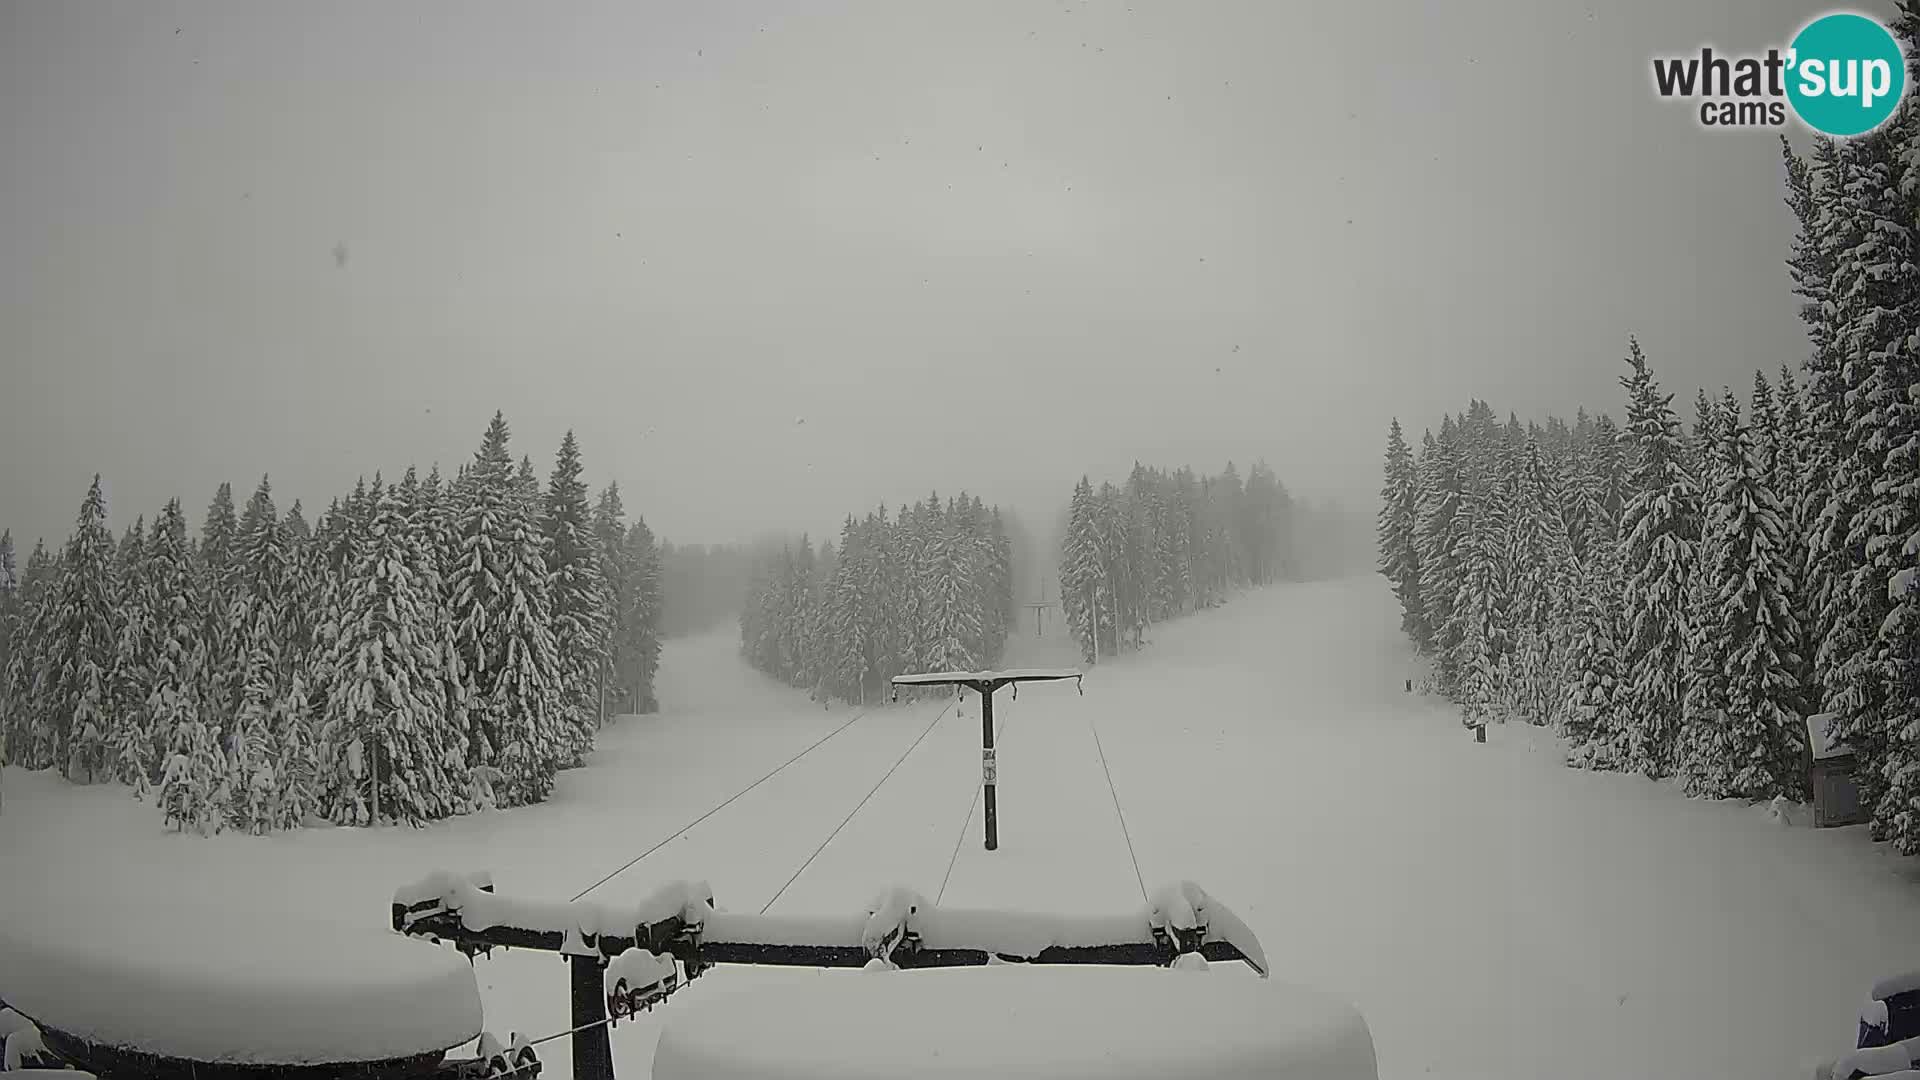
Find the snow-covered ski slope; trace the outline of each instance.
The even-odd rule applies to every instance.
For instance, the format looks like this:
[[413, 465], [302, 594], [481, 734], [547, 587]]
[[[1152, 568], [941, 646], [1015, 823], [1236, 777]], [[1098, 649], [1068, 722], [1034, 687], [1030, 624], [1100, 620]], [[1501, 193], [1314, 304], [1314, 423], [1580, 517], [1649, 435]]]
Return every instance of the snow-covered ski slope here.
[[[1688, 801], [1666, 784], [1562, 769], [1556, 741], [1536, 728], [1497, 728], [1476, 746], [1445, 705], [1401, 691], [1412, 670], [1385, 584], [1368, 579], [1270, 588], [1154, 632], [1149, 647], [1091, 668], [1081, 697], [1071, 683], [1029, 685], [997, 698], [1000, 852], [981, 850], [978, 712], [931, 703], [879, 709], [591, 893], [593, 899], [635, 899], [672, 878], [707, 879], [722, 908], [787, 913], [851, 913], [895, 883], [956, 906], [1119, 914], [1141, 905], [1141, 888], [1107, 783], [1110, 772], [1147, 888], [1191, 878], [1233, 909], [1259, 934], [1277, 978], [1318, 987], [1358, 1004], [1374, 1035], [1382, 1078], [1787, 1077], [1851, 1041], [1854, 1013], [1877, 978], [1920, 966], [1920, 867], [1870, 846], [1860, 829], [1820, 831], [1777, 823], [1756, 807]], [[82, 789], [10, 769], [0, 821], [0, 918], [87, 892], [143, 920], [151, 896], [217, 913], [240, 906], [286, 911], [290, 922], [385, 925], [392, 889], [433, 869], [491, 870], [501, 893], [568, 899], [861, 712], [820, 706], [747, 670], [725, 636], [670, 644], [662, 665], [663, 716], [622, 718], [587, 768], [564, 774], [552, 803], [418, 830], [315, 830], [267, 838], [166, 836], [157, 812], [113, 788]], [[477, 964], [491, 1029], [544, 1035], [567, 1027], [564, 962], [551, 955], [500, 954]], [[693, 997], [813, 972], [718, 970], [613, 1038], [622, 1076], [645, 1077], [659, 1022]], [[1073, 663], [1065, 643], [1015, 639], [1008, 667]], [[257, 940], [250, 934], [235, 947], [284, 950], [293, 962], [318, 939]], [[567, 1043], [539, 1048], [553, 1075], [568, 1075]], [[1234, 966], [1216, 965], [1211, 977], [1245, 977]]]

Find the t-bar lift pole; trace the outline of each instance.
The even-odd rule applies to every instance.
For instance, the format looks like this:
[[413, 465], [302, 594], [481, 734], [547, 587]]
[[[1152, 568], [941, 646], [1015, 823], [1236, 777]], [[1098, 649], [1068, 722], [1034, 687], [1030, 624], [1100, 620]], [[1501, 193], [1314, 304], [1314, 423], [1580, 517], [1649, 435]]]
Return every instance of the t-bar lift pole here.
[[994, 739], [993, 694], [1005, 685], [1027, 681], [1057, 681], [1071, 679], [1078, 685], [1083, 676], [1075, 669], [993, 672], [946, 672], [895, 676], [892, 683], [896, 689], [902, 686], [955, 685], [972, 689], [980, 695], [982, 722], [982, 783], [984, 795], [985, 850], [992, 851], [998, 848], [996, 784], [996, 764]]

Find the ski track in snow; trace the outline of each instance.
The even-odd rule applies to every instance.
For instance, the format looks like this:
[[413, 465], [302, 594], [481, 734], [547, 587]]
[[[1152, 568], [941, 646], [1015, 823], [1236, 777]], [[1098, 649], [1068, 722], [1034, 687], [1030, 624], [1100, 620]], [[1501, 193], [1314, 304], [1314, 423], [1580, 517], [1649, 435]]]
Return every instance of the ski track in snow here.
[[[997, 695], [1000, 851], [982, 850], [978, 699], [950, 712], [774, 905], [775, 913], [851, 913], [894, 884], [934, 896], [961, 839], [943, 905], [1095, 913], [1135, 911], [1141, 897], [1088, 722], [1095, 722], [1148, 889], [1191, 878], [1240, 915], [1259, 936], [1278, 977], [1341, 995], [1360, 1006], [1375, 1037], [1383, 1079], [1674, 1076], [1747, 1080], [1804, 1075], [1804, 1063], [1850, 1046], [1855, 1012], [1876, 979], [1920, 966], [1920, 867], [1867, 842], [1862, 828], [1817, 831], [1770, 822], [1761, 807], [1686, 800], [1671, 784], [1563, 769], [1559, 743], [1541, 728], [1497, 726], [1476, 746], [1445, 702], [1402, 693], [1402, 679], [1418, 676], [1385, 583], [1374, 579], [1273, 587], [1152, 631], [1149, 646], [1089, 669], [1083, 697], [1069, 684], [1033, 684]], [[34, 910], [80, 892], [113, 898], [139, 920], [142, 897], [285, 912], [291, 922], [386, 925], [391, 890], [434, 869], [491, 870], [500, 892], [565, 900], [863, 710], [820, 706], [746, 668], [726, 634], [668, 643], [660, 675], [664, 714], [617, 720], [586, 768], [563, 773], [550, 803], [414, 829], [321, 829], [268, 837], [167, 835], [156, 810], [113, 787], [73, 788], [48, 776], [9, 769], [0, 837], [0, 912]], [[759, 911], [948, 702], [878, 707], [833, 739], [588, 895], [590, 901], [636, 899], [674, 878], [710, 881], [721, 908]], [[499, 953], [476, 962], [490, 1031], [544, 1035], [567, 1027], [565, 962], [539, 953]], [[659, 1023], [684, 999], [811, 974], [758, 968], [715, 970], [655, 1012], [612, 1033], [621, 1076], [645, 1077]], [[1071, 645], [1015, 637], [1008, 665], [1072, 663]], [[565, 1039], [540, 1047], [549, 1075], [571, 1074]], [[1214, 965], [1218, 977], [1247, 977], [1238, 965]]]

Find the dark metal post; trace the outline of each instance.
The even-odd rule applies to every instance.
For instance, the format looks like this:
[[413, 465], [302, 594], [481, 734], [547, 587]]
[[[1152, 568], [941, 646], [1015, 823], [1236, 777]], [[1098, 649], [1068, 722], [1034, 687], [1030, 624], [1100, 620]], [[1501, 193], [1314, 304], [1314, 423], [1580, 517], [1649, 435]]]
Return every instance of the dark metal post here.
[[994, 728], [992, 704], [995, 687], [991, 684], [983, 684], [978, 689], [981, 699], [981, 710], [983, 729], [983, 775], [985, 827], [985, 850], [992, 851], [997, 849], [996, 765], [994, 741]]
[[608, 1029], [602, 957], [595, 955], [576, 955], [568, 955], [571, 978], [571, 1042], [574, 1080], [615, 1080]]

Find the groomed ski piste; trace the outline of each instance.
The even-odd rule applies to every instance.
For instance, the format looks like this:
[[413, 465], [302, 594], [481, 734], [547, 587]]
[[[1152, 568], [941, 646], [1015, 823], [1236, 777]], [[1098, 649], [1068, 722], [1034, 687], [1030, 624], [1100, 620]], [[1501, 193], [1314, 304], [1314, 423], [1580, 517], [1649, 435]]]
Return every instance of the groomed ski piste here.
[[[81, 927], [111, 924], [96, 952], [187, 927], [150, 957], [177, 950], [181, 995], [231, 1002], [235, 1040], [272, 1038], [247, 1028], [247, 988], [282, 972], [315, 971], [308, 1026], [285, 1037], [323, 1040], [332, 1015], [365, 1031], [364, 1011], [420, 992], [441, 1002], [421, 1021], [454, 1027], [473, 1022], [467, 1004], [430, 991], [458, 955], [384, 930], [395, 888], [435, 870], [488, 871], [503, 896], [633, 904], [674, 880], [709, 883], [719, 910], [846, 916], [898, 885], [947, 907], [1103, 915], [1139, 910], [1146, 892], [1182, 879], [1202, 883], [1257, 933], [1274, 977], [1356, 1005], [1371, 1032], [1381, 1078], [1794, 1077], [1849, 1043], [1866, 992], [1889, 974], [1920, 968], [1920, 868], [1868, 843], [1863, 829], [1820, 830], [1747, 804], [1693, 802], [1665, 783], [1563, 769], [1560, 744], [1542, 728], [1498, 726], [1477, 746], [1447, 704], [1402, 690], [1417, 674], [1385, 584], [1374, 578], [1272, 587], [1154, 631], [1149, 646], [1088, 668], [1084, 684], [1032, 684], [996, 697], [1000, 851], [982, 850], [978, 699], [827, 710], [747, 669], [728, 635], [669, 643], [661, 668], [663, 714], [619, 719], [585, 768], [564, 773], [550, 803], [417, 829], [310, 829], [270, 837], [170, 835], [119, 787], [74, 788], [48, 775], [8, 769], [0, 821], [0, 921], [70, 939]], [[693, 1046], [740, 1003], [742, 1058], [779, 1056], [781, 1038], [800, 1039], [805, 982], [831, 976], [807, 970], [719, 968], [611, 1034], [620, 1077], [647, 1077], [661, 1029], [682, 1009]], [[538, 1037], [567, 1030], [567, 965], [551, 953], [505, 951], [475, 961], [488, 1031]], [[167, 965], [117, 974], [110, 955], [92, 955], [87, 990], [165, 1023]], [[1007, 667], [1075, 663], [1064, 641], [1015, 638]], [[872, 1039], [923, 1037], [884, 1007], [875, 997]], [[565, 1038], [539, 1045], [546, 1076], [571, 1075]], [[998, 978], [997, 969], [899, 973], [915, 979]], [[1166, 978], [1254, 978], [1237, 963]], [[173, 1031], [196, 1045], [219, 1031]], [[1005, 1038], [1052, 1037], [1017, 1025]], [[328, 929], [360, 940], [345, 951]], [[374, 933], [396, 952], [368, 951]]]

